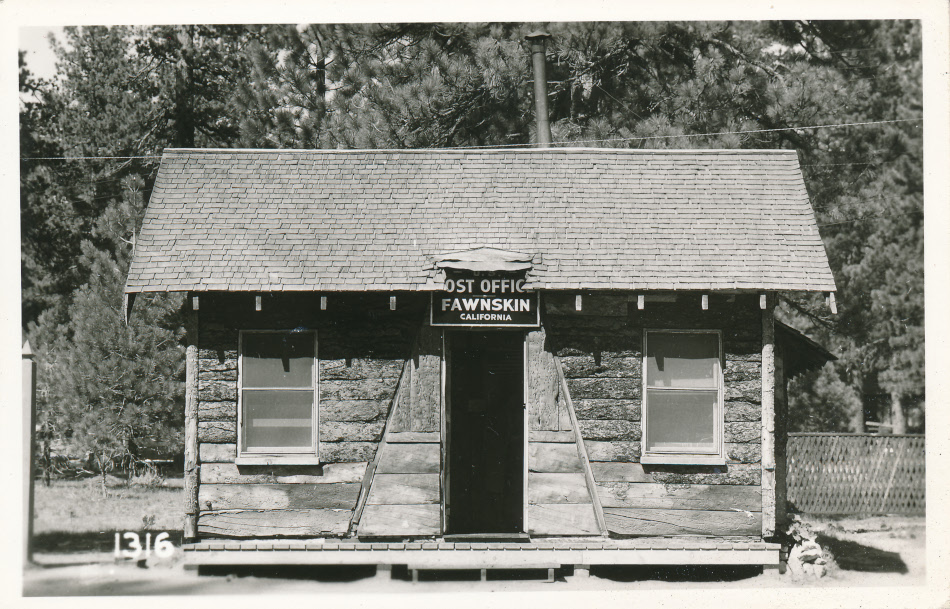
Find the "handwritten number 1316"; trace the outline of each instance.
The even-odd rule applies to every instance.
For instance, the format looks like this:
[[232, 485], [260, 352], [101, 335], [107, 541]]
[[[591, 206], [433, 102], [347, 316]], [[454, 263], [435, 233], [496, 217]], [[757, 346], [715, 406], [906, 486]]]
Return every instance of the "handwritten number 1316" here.
[[153, 551], [158, 558], [165, 558], [171, 556], [174, 552], [174, 546], [172, 542], [168, 541], [169, 535], [167, 532], [159, 533], [154, 540], [154, 548], [152, 545], [151, 533], [146, 533], [144, 547], [142, 546], [139, 534], [135, 532], [127, 532], [121, 535], [121, 539], [128, 540], [128, 549], [121, 549], [120, 533], [115, 532], [115, 540], [114, 557], [119, 558], [138, 559], [144, 553], [144, 557], [149, 557]]

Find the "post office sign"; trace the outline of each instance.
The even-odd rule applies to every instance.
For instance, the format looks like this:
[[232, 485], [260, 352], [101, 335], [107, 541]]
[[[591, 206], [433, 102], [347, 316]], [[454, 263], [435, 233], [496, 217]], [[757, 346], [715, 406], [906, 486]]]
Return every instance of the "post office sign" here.
[[525, 291], [523, 287], [525, 279], [514, 277], [459, 276], [446, 279], [443, 291], [432, 293], [431, 326], [480, 327], [539, 327], [538, 293]]

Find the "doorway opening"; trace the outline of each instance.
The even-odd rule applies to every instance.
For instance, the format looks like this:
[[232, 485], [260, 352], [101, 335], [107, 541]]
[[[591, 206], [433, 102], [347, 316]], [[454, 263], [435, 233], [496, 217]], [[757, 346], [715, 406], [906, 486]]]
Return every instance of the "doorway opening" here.
[[447, 420], [448, 480], [448, 511], [447, 534], [519, 533], [523, 530], [524, 441], [524, 336], [522, 332], [504, 331], [480, 332], [459, 331], [449, 335], [447, 364], [448, 412]]

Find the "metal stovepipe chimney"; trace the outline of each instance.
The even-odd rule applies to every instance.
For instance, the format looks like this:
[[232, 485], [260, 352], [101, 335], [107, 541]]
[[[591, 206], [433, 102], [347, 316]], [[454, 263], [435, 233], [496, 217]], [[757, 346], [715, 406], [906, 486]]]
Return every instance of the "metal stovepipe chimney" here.
[[529, 42], [532, 56], [537, 130], [537, 140], [538, 147], [549, 147], [552, 141], [548, 114], [545, 42], [552, 36], [546, 32], [536, 31], [525, 36], [525, 39]]

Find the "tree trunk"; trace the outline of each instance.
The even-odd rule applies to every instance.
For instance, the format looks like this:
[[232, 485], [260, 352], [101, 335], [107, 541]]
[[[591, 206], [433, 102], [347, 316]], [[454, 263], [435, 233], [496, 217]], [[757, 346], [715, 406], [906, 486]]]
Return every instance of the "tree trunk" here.
[[853, 433], [866, 433], [865, 423], [864, 404], [863, 379], [859, 374], [853, 374], [852, 379], [852, 385], [856, 390], [860, 401], [859, 405], [851, 414], [850, 426]]
[[44, 424], [43, 439], [43, 468], [44, 472], [43, 477], [45, 486], [50, 487], [51, 485], [51, 470], [52, 466], [50, 440], [49, 422]]
[[902, 434], [906, 433], [906, 419], [901, 400], [901, 394], [892, 391], [891, 396], [891, 413], [892, 433], [897, 434]]

